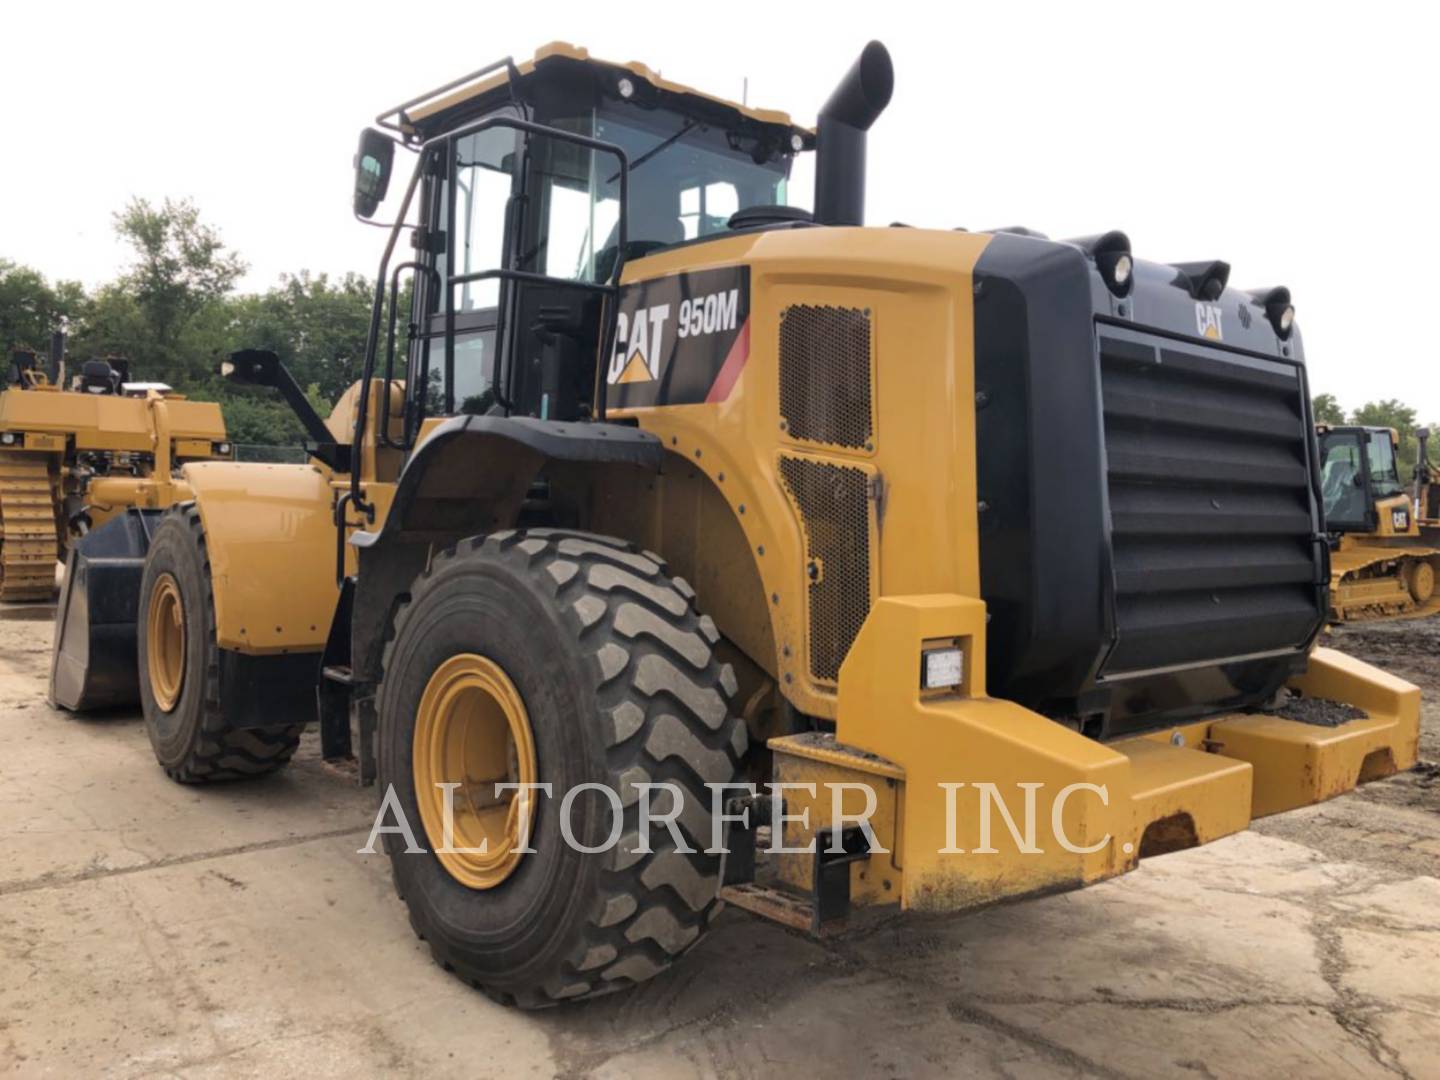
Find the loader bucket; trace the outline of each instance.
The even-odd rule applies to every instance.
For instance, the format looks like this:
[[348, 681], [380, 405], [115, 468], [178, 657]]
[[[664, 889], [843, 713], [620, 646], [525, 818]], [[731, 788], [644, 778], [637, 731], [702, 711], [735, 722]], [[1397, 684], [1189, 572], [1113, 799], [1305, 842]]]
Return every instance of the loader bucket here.
[[73, 543], [68, 553], [65, 579], [57, 609], [50, 680], [50, 701], [57, 706], [76, 711], [138, 705], [139, 699], [137, 656], [137, 626], [141, 579], [151, 537], [161, 510], [130, 509]]

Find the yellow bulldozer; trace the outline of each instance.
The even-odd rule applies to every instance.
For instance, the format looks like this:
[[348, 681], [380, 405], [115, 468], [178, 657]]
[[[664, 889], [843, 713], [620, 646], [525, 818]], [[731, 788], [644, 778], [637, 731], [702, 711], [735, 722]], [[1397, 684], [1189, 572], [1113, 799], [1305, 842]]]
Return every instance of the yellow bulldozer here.
[[231, 457], [231, 450], [218, 404], [188, 401], [161, 384], [131, 382], [128, 361], [115, 357], [85, 361], [66, 383], [63, 332], [55, 332], [47, 369], [29, 349], [14, 352], [9, 383], [0, 393], [0, 601], [47, 601], [55, 596], [57, 559], [63, 558], [71, 542], [130, 506], [163, 507], [188, 496], [188, 490], [178, 486], [174, 471], [187, 462]]
[[[1026, 229], [863, 228], [867, 133], [891, 99], [894, 69], [883, 45], [867, 45], [810, 127], [682, 86], [637, 63], [611, 63], [559, 42], [521, 62], [499, 61], [384, 113], [360, 135], [353, 208], [365, 220], [379, 213], [401, 153], [414, 159], [380, 263], [363, 377], [321, 420], [271, 353], [238, 352], [224, 366], [231, 378], [284, 391], [315, 438], [307, 465], [187, 464], [192, 499], [135, 528], [113, 520], [103, 570], [133, 592], [139, 698], [158, 763], [184, 784], [253, 777], [284, 766], [311, 722], [326, 757], [348, 758], [381, 794], [377, 826], [412, 925], [441, 965], [500, 1000], [530, 1008], [602, 994], [656, 975], [701, 939], [723, 902], [823, 935], [863, 910], [948, 911], [1121, 875], [1145, 857], [1242, 831], [1253, 818], [1313, 803], [1416, 762], [1419, 690], [1315, 642], [1328, 612], [1320, 487], [1302, 345], [1286, 289], [1233, 290], [1223, 261], [1164, 264], [1137, 259], [1122, 232], [1054, 242]], [[86, 627], [81, 605], [72, 644], [57, 634], [56, 700], [80, 698], [116, 624]], [[791, 164], [815, 154], [814, 211], [792, 206]]]
[[1440, 610], [1440, 594], [1435, 587], [1440, 568], [1440, 514], [1433, 505], [1440, 491], [1431, 481], [1433, 471], [1426, 454], [1428, 432], [1424, 433], [1412, 487], [1407, 492], [1397, 468], [1398, 434], [1387, 427], [1317, 424], [1325, 521], [1331, 548], [1331, 618], [1339, 623], [1386, 617], [1428, 615]]

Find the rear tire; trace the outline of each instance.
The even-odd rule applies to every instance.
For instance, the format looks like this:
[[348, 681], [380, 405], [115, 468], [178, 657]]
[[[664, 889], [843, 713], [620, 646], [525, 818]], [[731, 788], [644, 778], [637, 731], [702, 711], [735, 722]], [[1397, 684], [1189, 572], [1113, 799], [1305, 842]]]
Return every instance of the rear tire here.
[[[158, 761], [172, 779], [185, 784], [250, 778], [275, 771], [289, 762], [297, 747], [304, 724], [239, 730], [228, 725], [221, 707], [222, 693], [211, 575], [203, 526], [194, 502], [180, 504], [167, 511], [156, 528], [142, 575], [137, 639], [140, 694], [147, 732]], [[166, 671], [168, 659], [152, 655], [151, 627], [162, 613], [151, 610], [159, 604], [177, 607], [182, 619], [183, 662], [176, 678], [164, 678], [159, 697], [151, 683], [151, 670]]]
[[[689, 585], [667, 576], [662, 562], [629, 544], [593, 534], [547, 530], [511, 531], [469, 540], [438, 557], [397, 614], [379, 693], [379, 777], [381, 793], [392, 789], [424, 853], [407, 854], [401, 836], [385, 836], [397, 890], [409, 908], [412, 926], [442, 966], [501, 1001], [530, 1009], [606, 993], [656, 975], [701, 938], [718, 908], [719, 856], [704, 853], [712, 846], [709, 783], [735, 782], [748, 744], [744, 722], [731, 712], [735, 675], [713, 652], [719, 636], [711, 620], [696, 613]], [[524, 700], [540, 782], [553, 784], [552, 795], [539, 798], [529, 850], [498, 885], [469, 889], [445, 869], [421, 820], [415, 788], [416, 712], [431, 676], [454, 656], [480, 655], [500, 666]], [[621, 796], [620, 842], [602, 854], [582, 854], [563, 841], [559, 813], [565, 792], [583, 783], [604, 784]], [[639, 783], [676, 783], [685, 797], [679, 825], [693, 854], [680, 851], [665, 826], [652, 820], [647, 854], [639, 854]], [[569, 814], [574, 838], [589, 847], [601, 847], [613, 831], [609, 798], [593, 789], [576, 798]], [[671, 809], [668, 794], [650, 793], [656, 815]]]

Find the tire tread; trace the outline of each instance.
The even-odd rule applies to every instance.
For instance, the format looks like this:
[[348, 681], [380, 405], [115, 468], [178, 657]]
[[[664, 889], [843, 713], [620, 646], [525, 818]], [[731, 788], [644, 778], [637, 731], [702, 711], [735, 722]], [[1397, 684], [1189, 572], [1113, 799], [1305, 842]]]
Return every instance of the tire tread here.
[[[719, 857], [704, 854], [711, 837], [691, 837], [695, 821], [710, 821], [708, 781], [736, 781], [748, 746], [745, 724], [733, 711], [734, 673], [714, 653], [719, 637], [711, 620], [696, 610], [693, 591], [682, 579], [669, 577], [665, 561], [627, 541], [574, 530], [537, 528], [505, 531], [463, 541], [435, 558], [396, 612], [384, 650], [382, 671], [390, 670], [395, 644], [444, 571], [457, 559], [478, 558], [507, 561], [549, 597], [591, 673], [609, 784], [623, 794], [626, 783], [644, 777], [681, 786], [687, 802], [699, 799], [702, 812], [682, 814], [679, 823], [694, 853], [679, 852], [664, 824], [653, 824], [649, 854], [637, 854], [639, 800], [624, 796], [624, 830], [583, 925], [557, 966], [526, 987], [491, 985], [483, 972], [468, 969], [461, 951], [424, 930], [413, 907], [410, 920], [440, 963], [493, 997], [499, 995], [526, 1009], [602, 995], [652, 977], [701, 940], [718, 906]], [[666, 812], [666, 795], [655, 794], [655, 813]]]

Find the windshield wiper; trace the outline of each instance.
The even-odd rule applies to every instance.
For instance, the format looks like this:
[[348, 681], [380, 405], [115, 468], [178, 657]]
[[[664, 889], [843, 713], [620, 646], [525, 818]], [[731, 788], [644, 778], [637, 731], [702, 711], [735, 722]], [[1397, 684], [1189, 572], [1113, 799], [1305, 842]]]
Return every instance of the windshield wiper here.
[[[690, 120], [678, 131], [638, 157], [629, 166], [629, 170], [632, 174], [643, 164], [679, 140], [697, 125], [697, 121]], [[613, 183], [620, 177], [618, 172], [607, 179], [607, 184]]]

